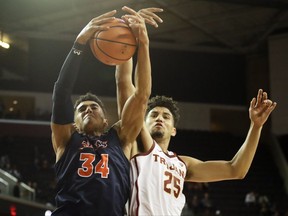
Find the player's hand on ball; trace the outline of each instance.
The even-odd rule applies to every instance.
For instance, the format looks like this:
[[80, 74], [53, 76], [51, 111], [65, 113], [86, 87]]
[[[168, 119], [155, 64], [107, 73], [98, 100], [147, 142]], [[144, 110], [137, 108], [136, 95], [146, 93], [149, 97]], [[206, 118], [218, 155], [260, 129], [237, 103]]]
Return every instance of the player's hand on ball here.
[[105, 26], [107, 27], [100, 26], [105, 23], [110, 22], [115, 19], [114, 15], [115, 15], [117, 11], [115, 10], [111, 10], [113, 11], [108, 12], [97, 17], [92, 19], [81, 31], [78, 35], [76, 39], [76, 42], [85, 45], [90, 38], [98, 31], [105, 30], [109, 29], [109, 27]]
[[149, 40], [146, 27], [144, 18], [137, 13], [137, 12], [130, 8], [126, 6], [125, 5], [122, 9], [130, 14], [123, 15], [122, 18], [129, 26], [132, 30], [137, 40], [144, 43], [148, 43], [149, 41]]

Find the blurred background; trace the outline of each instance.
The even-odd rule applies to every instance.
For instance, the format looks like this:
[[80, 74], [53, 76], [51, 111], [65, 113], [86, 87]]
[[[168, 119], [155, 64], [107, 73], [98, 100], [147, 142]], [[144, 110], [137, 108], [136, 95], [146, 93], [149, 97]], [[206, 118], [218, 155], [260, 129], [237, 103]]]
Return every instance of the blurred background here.
[[[182, 215], [221, 215], [225, 216], [252, 215], [287, 215], [288, 171], [287, 161], [288, 153], [288, 93], [287, 89], [288, 73], [288, 0], [282, 0], [134, 0], [41, 0], [5, 0], [1, 2], [0, 25], [0, 208], [0, 215], [18, 215], [22, 216], [47, 215], [54, 209], [55, 179], [53, 167], [55, 159], [50, 137], [51, 93], [61, 67], [78, 33], [92, 18], [116, 8], [118, 18], [123, 14], [121, 8], [126, 5], [136, 10], [149, 7], [159, 7], [165, 9], [160, 15], [164, 22], [158, 28], [148, 27], [149, 34], [153, 84], [152, 95], [164, 95], [172, 97], [179, 102], [181, 117], [177, 135], [172, 141], [169, 149], [181, 154], [190, 155], [202, 160], [217, 159], [231, 159], [244, 141], [249, 125], [248, 109], [250, 101], [256, 95], [259, 88], [263, 88], [278, 105], [264, 128], [258, 150], [249, 172], [244, 180], [218, 182], [206, 184], [185, 184], [185, 191], [187, 203]], [[90, 91], [98, 95], [103, 101], [109, 111], [109, 119], [111, 124], [117, 120], [114, 67], [102, 64], [94, 58], [88, 46], [73, 93], [73, 99], [83, 93]]]

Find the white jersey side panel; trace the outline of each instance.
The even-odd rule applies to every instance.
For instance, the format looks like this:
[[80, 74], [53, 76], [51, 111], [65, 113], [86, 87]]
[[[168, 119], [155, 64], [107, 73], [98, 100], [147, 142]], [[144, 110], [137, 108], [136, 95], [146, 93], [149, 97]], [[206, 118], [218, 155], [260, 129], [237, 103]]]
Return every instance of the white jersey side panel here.
[[180, 215], [185, 204], [185, 197], [183, 193], [184, 181], [187, 169], [185, 164], [172, 152], [164, 153], [158, 144], [154, 143], [150, 151], [145, 154], [139, 154], [131, 159], [131, 170], [130, 174], [131, 182], [132, 197], [130, 205], [130, 215], [133, 216], [155, 215], [159, 216], [176, 215]]

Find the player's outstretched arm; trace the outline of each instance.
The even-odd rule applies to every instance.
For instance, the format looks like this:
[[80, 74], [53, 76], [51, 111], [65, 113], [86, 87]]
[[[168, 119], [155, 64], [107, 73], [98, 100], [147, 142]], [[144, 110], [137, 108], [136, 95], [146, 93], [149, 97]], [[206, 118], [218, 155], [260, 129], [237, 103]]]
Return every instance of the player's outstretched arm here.
[[272, 112], [276, 106], [276, 102], [273, 102], [268, 98], [267, 93], [260, 89], [258, 93], [257, 97], [252, 99], [249, 107], [250, 127], [248, 133], [244, 142], [240, 148], [231, 161], [208, 161], [204, 162], [190, 157], [184, 156], [180, 156], [185, 162], [188, 168], [186, 179], [188, 181], [208, 182], [232, 179], [243, 179], [246, 175], [250, 167], [256, 151], [259, 141], [261, 133], [262, 128], [265, 123]]
[[150, 61], [149, 44], [149, 40], [147, 31], [144, 19], [136, 12], [131, 9], [126, 7], [131, 13], [126, 15], [122, 18], [128, 23], [132, 30], [138, 42], [137, 62], [137, 66], [135, 70], [135, 90], [125, 103], [121, 116], [121, 138], [126, 140], [126, 143], [133, 142], [136, 138], [140, 131], [143, 125], [144, 119], [147, 103], [151, 93], [151, 68]]
[[[128, 60], [128, 61], [116, 66], [115, 76], [116, 84], [117, 102], [118, 114], [119, 118], [120, 118], [122, 110], [127, 99], [132, 95], [135, 90], [135, 85], [134, 87], [132, 78], [133, 64], [133, 58], [132, 58]], [[141, 9], [137, 12], [144, 20], [146, 24], [149, 24], [157, 28], [158, 27], [158, 23], [162, 23], [164, 21], [155, 13], [163, 12], [163, 9], [159, 8], [152, 7], [150, 8], [145, 8]], [[129, 14], [131, 13], [131, 9], [127, 7], [123, 7], [122, 9]], [[135, 21], [136, 20], [129, 20], [125, 20], [128, 24]], [[126, 19], [125, 18], [124, 15], [122, 18]]]
[[259, 89], [257, 97], [252, 99], [250, 103], [249, 112], [250, 121], [251, 121], [249, 130], [245, 141], [241, 147], [232, 160], [231, 163], [235, 172], [234, 176], [242, 178], [246, 175], [249, 169], [255, 154], [260, 138], [261, 133], [263, 126], [272, 112], [275, 108], [278, 103], [271, 101], [268, 97], [267, 93], [260, 89]]

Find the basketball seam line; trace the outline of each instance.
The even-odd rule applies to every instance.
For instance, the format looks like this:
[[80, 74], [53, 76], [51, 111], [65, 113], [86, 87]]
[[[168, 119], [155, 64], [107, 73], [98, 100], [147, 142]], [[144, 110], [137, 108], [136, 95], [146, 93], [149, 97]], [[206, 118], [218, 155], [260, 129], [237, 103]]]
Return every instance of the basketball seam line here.
[[[125, 58], [119, 59], [121, 58], [116, 58], [112, 56], [107, 53], [102, 49], [101, 48], [96, 41], [96, 45], [101, 52], [105, 55], [115, 60], [122, 61], [126, 61], [130, 59], [131, 58]], [[109, 41], [108, 39], [107, 41]], [[114, 40], [113, 42], [115, 42]], [[124, 42], [123, 44], [125, 44]], [[132, 46], [134, 46], [133, 44]]]
[[130, 59], [131, 58], [127, 58], [119, 59], [121, 58], [116, 58], [110, 55], [105, 52], [103, 51], [105, 50], [103, 50], [97, 45], [100, 51], [105, 55], [115, 60], [124, 61], [126, 61]]
[[96, 39], [104, 41], [116, 43], [121, 44], [133, 46], [137, 47], [136, 46], [138, 45], [123, 42], [115, 41], [101, 38], [96, 38], [98, 37], [92, 39]]

